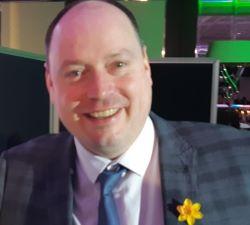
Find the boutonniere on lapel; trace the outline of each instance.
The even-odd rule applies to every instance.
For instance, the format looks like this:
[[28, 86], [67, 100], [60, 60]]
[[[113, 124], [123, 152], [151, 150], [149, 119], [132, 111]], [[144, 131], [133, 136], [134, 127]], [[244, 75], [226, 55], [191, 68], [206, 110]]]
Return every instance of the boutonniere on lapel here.
[[203, 218], [203, 214], [201, 212], [200, 213], [201, 205], [200, 203], [191, 203], [193, 202], [189, 199], [187, 197], [184, 201], [183, 205], [178, 205], [177, 207], [177, 211], [180, 213], [178, 217], [178, 221], [181, 222], [186, 221], [188, 225], [194, 225], [196, 220], [201, 219]]

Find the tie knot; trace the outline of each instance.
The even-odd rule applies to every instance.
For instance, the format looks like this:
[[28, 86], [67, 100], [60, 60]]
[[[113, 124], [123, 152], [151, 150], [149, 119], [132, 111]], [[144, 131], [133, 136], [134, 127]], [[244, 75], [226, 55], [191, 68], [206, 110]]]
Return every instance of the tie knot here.
[[117, 165], [114, 170], [108, 170], [107, 168], [99, 175], [98, 180], [100, 183], [101, 187], [101, 191], [104, 195], [108, 195], [112, 194], [112, 191], [115, 186], [116, 186], [123, 174], [124, 173], [128, 170], [127, 169], [120, 165]]

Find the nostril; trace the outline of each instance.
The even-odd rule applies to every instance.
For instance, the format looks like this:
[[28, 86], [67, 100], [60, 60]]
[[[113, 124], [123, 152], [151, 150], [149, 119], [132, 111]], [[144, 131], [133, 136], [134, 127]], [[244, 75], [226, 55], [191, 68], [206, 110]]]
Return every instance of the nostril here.
[[95, 79], [95, 80], [91, 82], [87, 88], [87, 97], [91, 99], [103, 99], [110, 95], [111, 92], [112, 94], [114, 87], [113, 82], [107, 79], [99, 78], [100, 79]]
[[93, 99], [98, 99], [96, 100], [100, 99], [104, 99], [107, 95], [108, 91], [104, 89], [100, 89], [96, 88], [98, 89], [93, 89], [93, 88], [92, 86], [91, 90], [89, 90], [87, 94], [88, 98]]

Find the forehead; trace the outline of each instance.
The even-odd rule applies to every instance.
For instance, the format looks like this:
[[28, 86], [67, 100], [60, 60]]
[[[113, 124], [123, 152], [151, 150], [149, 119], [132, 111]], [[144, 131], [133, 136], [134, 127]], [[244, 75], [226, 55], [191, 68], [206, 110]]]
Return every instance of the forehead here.
[[52, 68], [55, 65], [61, 65], [63, 61], [67, 60], [78, 59], [84, 60], [86, 63], [90, 63], [107, 58], [107, 55], [116, 53], [122, 49], [126, 49], [133, 53], [133, 55], [137, 54], [141, 54], [141, 46], [136, 32], [131, 22], [125, 13], [124, 14], [121, 10], [110, 4], [98, 1], [90, 1], [88, 2], [82, 2], [74, 7], [64, 15], [55, 27], [52, 37], [48, 57], [48, 62], [49, 60]]
[[110, 4], [98, 1], [91, 1], [87, 2], [82, 2], [74, 7], [63, 16], [56, 26], [52, 36], [49, 54], [49, 58], [60, 58], [60, 59], [77, 54], [84, 54], [89, 56], [93, 55], [96, 57], [111, 50], [122, 48], [128, 48], [140, 52], [141, 48], [139, 40], [135, 30], [131, 22], [125, 13], [124, 14], [121, 10]]
[[94, 28], [98, 27], [98, 29], [103, 30], [102, 28], [108, 29], [110, 27], [114, 26], [118, 26], [124, 30], [128, 29], [132, 29], [136, 35], [135, 29], [129, 19], [125, 13], [115, 6], [105, 2], [97, 1], [88, 1], [86, 2], [82, 2], [75, 6], [66, 13], [61, 19], [56, 26], [53, 33], [61, 32], [66, 33], [72, 32], [73, 35], [75, 31], [81, 32], [94, 30]]

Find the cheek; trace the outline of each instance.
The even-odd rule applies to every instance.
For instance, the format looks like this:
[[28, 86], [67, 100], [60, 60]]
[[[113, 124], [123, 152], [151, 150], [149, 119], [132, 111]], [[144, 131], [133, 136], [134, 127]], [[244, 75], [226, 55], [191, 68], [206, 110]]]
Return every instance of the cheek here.
[[151, 95], [151, 90], [152, 82], [150, 76], [148, 76], [144, 73], [140, 73], [141, 71], [138, 72], [122, 78], [119, 82], [119, 89], [122, 95], [126, 96], [129, 100], [131, 105], [136, 105], [136, 107], [141, 107], [146, 102], [150, 101]]
[[82, 94], [81, 89], [74, 86], [62, 85], [58, 85], [55, 89], [55, 94], [56, 100], [55, 98], [55, 103], [60, 110], [61, 111], [72, 111], [72, 105], [76, 104], [74, 103], [80, 100]]
[[127, 98], [128, 98], [130, 102], [137, 96], [138, 88], [138, 83], [136, 79], [131, 75], [127, 76], [121, 78], [117, 84], [118, 89], [120, 93], [121, 94]]
[[141, 76], [138, 76], [135, 87], [133, 87], [133, 91], [135, 102], [135, 107], [139, 110], [141, 115], [143, 115], [149, 111], [151, 106], [152, 96], [152, 81], [150, 75], [148, 75], [144, 70], [144, 73], [141, 73]]

